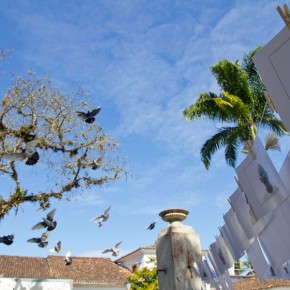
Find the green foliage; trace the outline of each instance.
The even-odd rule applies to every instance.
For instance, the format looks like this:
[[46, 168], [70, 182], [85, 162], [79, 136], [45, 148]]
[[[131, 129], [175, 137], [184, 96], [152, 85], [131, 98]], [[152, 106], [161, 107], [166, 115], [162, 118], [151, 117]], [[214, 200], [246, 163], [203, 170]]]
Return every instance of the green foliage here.
[[140, 270], [136, 270], [132, 275], [127, 278], [127, 282], [129, 282], [131, 286], [130, 289], [133, 290], [158, 290], [157, 268], [155, 267], [151, 270], [146, 267], [145, 267]]
[[255, 273], [252, 265], [247, 255], [245, 255], [244, 258], [239, 260], [235, 261], [234, 266], [235, 275], [247, 275], [249, 273]]
[[222, 147], [225, 147], [225, 159], [228, 165], [235, 167], [237, 156], [238, 148], [244, 144], [248, 140], [254, 141], [259, 127], [268, 128], [279, 136], [287, 133], [284, 125], [274, 114], [269, 107], [264, 96], [265, 87], [260, 78], [252, 60], [253, 55], [261, 48], [257, 48], [244, 56], [242, 65], [225, 60], [220, 61], [210, 69], [213, 74], [222, 91], [219, 95], [212, 92], [205, 93], [201, 93], [195, 103], [191, 105], [183, 111], [185, 118], [189, 121], [205, 118], [228, 125], [218, 129], [218, 132], [207, 140], [202, 146], [201, 151], [201, 159], [207, 169], [209, 168], [213, 154]]
[[234, 262], [234, 271], [235, 275], [240, 275], [244, 272], [243, 265], [242, 261], [238, 260]]

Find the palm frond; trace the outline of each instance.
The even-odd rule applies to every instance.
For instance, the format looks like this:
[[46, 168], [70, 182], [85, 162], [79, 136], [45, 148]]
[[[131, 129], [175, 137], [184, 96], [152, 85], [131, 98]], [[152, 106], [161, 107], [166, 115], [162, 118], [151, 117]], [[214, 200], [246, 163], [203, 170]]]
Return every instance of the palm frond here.
[[227, 60], [224, 60], [219, 62], [215, 65], [211, 67], [211, 70], [222, 90], [227, 92], [230, 94], [235, 95], [241, 98], [243, 102], [250, 105], [252, 102], [247, 73], [237, 64], [235, 64]]
[[222, 110], [220, 104], [219, 106], [219, 101], [221, 98], [213, 93], [203, 93], [201, 94], [200, 94], [198, 99], [195, 104], [192, 105], [183, 111], [185, 118], [189, 121], [207, 117], [209, 119], [221, 122], [232, 122], [233, 120], [229, 114], [223, 110]]
[[261, 48], [261, 46], [257, 46], [254, 50], [250, 51], [249, 53], [244, 55], [242, 64], [242, 68], [247, 74], [249, 78], [249, 82], [251, 89], [252, 90], [256, 93], [260, 92], [265, 90], [265, 86], [262, 81], [260, 77], [253, 61], [253, 57]]
[[265, 142], [265, 149], [268, 150], [276, 150], [281, 151], [280, 145], [279, 143], [279, 139], [276, 133], [274, 132], [270, 132], [266, 135]]
[[225, 152], [225, 156], [226, 160], [229, 165], [234, 167], [236, 162], [237, 156], [237, 149], [239, 145], [243, 142], [241, 136], [245, 136], [245, 132], [241, 132], [241, 128], [237, 126], [238, 127], [224, 127], [218, 130], [218, 133], [214, 135], [203, 144], [201, 150], [201, 159], [204, 164], [205, 168], [208, 169], [210, 165], [213, 154], [217, 152], [221, 147], [226, 146]]
[[223, 97], [225, 105], [226, 103], [231, 104], [226, 106], [221, 106], [221, 109], [225, 111], [225, 113], [233, 117], [231, 118], [237, 121], [237, 122], [241, 124], [250, 123], [252, 122], [251, 114], [249, 106], [242, 101], [239, 97], [231, 94], [227, 92], [223, 92]]
[[235, 167], [237, 158], [237, 148], [239, 147], [238, 140], [237, 138], [234, 143], [228, 143], [225, 148], [225, 159], [227, 164], [232, 167]]
[[266, 110], [263, 117], [257, 125], [260, 128], [267, 128], [274, 132], [279, 136], [281, 136], [285, 134], [288, 135], [289, 133], [286, 129], [282, 121], [276, 118], [274, 114], [271, 112], [267, 112]]

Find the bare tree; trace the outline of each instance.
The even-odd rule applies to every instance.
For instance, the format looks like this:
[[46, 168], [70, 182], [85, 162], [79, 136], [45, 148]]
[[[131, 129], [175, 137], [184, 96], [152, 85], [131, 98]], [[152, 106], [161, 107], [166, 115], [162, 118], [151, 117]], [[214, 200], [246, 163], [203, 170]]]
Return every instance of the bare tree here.
[[[115, 149], [118, 145], [114, 139], [104, 133], [97, 120], [89, 124], [77, 116], [76, 111], [82, 111], [86, 112], [92, 109], [85, 101], [81, 101], [81, 96], [77, 93], [70, 96], [64, 94], [46, 78], [36, 78], [33, 72], [24, 77], [15, 77], [12, 85], [3, 98], [0, 113], [0, 175], [2, 184], [5, 177], [7, 185], [5, 189], [6, 192], [0, 192], [0, 219], [4, 217], [13, 207], [17, 212], [18, 206], [26, 202], [36, 202], [43, 208], [48, 207], [51, 198], [63, 199], [82, 194], [83, 190], [101, 186], [114, 181], [119, 178], [127, 175], [123, 161], [119, 157]], [[26, 144], [35, 144], [36, 158], [31, 162], [24, 162]], [[12, 156], [21, 156], [22, 152], [24, 158], [8, 158]], [[29, 174], [29, 178], [24, 177]]]

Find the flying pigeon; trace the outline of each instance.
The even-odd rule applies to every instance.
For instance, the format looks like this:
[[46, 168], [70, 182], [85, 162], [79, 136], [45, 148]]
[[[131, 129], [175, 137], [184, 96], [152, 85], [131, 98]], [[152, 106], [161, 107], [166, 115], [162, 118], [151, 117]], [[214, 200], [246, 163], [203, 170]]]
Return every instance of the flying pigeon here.
[[94, 170], [98, 169], [101, 165], [101, 163], [103, 158], [102, 156], [98, 158], [97, 159], [87, 163], [84, 163], [80, 164], [84, 167], [83, 168], [87, 167], [91, 167]]
[[65, 261], [65, 265], [71, 265], [72, 261], [71, 253], [69, 250], [66, 254], [64, 261]]
[[97, 108], [91, 111], [86, 112], [88, 113], [78, 111], [76, 112], [78, 116], [86, 122], [90, 124], [94, 122], [95, 120], [95, 116], [100, 112], [101, 108], [102, 107], [97, 107]]
[[27, 241], [27, 242], [36, 243], [37, 243], [39, 247], [43, 248], [47, 246], [48, 242], [46, 240], [48, 237], [50, 233], [49, 231], [45, 231], [47, 232], [43, 233], [41, 237], [37, 238], [32, 238], [28, 240]]
[[109, 206], [102, 214], [91, 219], [92, 221], [97, 222], [98, 220], [99, 227], [103, 226], [103, 222], [107, 221], [109, 217], [109, 212], [111, 208], [111, 206]]
[[147, 230], [153, 230], [155, 226], [157, 221], [155, 221], [151, 223], [146, 229]]
[[8, 153], [3, 156], [5, 158], [9, 160], [10, 161], [21, 161], [26, 160], [25, 164], [28, 165], [33, 165], [37, 163], [39, 159], [39, 155], [37, 151], [36, 152], [35, 147], [39, 142], [39, 140], [34, 140], [27, 143], [25, 149], [23, 149], [21, 153]]
[[13, 234], [9, 235], [0, 237], [0, 243], [4, 243], [6, 245], [11, 245], [13, 243], [14, 235]]
[[104, 254], [110, 252], [112, 252], [112, 256], [118, 256], [120, 251], [118, 249], [119, 245], [123, 242], [121, 241], [119, 242], [113, 247], [109, 249], [104, 250], [102, 253]]
[[40, 206], [37, 210], [37, 211], [40, 210], [45, 210], [49, 208], [50, 207], [50, 203], [48, 199], [47, 201], [42, 201], [40, 202]]
[[32, 227], [32, 230], [39, 229], [47, 228], [47, 231], [51, 231], [55, 229], [57, 225], [57, 223], [54, 219], [54, 215], [56, 211], [56, 209], [52, 209], [47, 215], [47, 218], [43, 218], [43, 221], [38, 223]]
[[60, 253], [61, 251], [61, 241], [59, 241], [55, 247], [51, 249], [49, 249], [50, 252], [55, 253]]

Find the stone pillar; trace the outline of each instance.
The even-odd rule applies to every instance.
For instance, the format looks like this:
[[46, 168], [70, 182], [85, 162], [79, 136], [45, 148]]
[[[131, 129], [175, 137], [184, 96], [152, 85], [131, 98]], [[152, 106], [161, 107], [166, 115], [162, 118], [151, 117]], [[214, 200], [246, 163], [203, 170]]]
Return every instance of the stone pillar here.
[[199, 236], [196, 233], [192, 227], [184, 225], [181, 223], [186, 217], [189, 211], [181, 209], [170, 209], [160, 212], [160, 215], [163, 220], [170, 223], [168, 226], [159, 233], [156, 245], [157, 264], [159, 288], [161, 290], [199, 290], [206, 289], [204, 284], [194, 268], [192, 263], [201, 261], [202, 255]]

